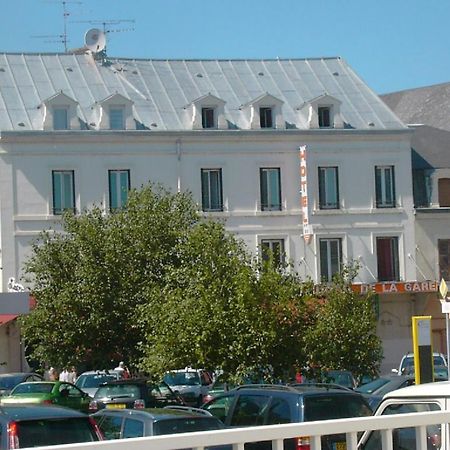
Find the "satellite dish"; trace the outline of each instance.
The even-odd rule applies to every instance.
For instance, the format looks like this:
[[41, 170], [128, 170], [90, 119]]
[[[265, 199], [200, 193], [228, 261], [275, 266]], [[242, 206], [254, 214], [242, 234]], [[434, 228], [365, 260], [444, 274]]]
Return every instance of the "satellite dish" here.
[[95, 53], [102, 51], [106, 45], [106, 38], [105, 34], [101, 29], [93, 28], [88, 30], [85, 34], [85, 47]]

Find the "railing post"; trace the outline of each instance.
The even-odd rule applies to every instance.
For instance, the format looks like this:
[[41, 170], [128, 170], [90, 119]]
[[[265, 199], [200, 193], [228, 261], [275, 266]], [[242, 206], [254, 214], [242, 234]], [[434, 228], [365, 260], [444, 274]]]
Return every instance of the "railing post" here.
[[353, 432], [349, 433], [346, 433], [346, 449], [349, 450], [356, 450], [357, 448], [358, 439], [357, 432]]
[[416, 448], [419, 450], [425, 450], [428, 448], [427, 439], [427, 431], [426, 426], [419, 426], [415, 428], [416, 438], [416, 444], [417, 442]]
[[392, 429], [384, 429], [386, 430], [381, 430], [381, 436], [382, 450], [393, 450], [393, 442]]

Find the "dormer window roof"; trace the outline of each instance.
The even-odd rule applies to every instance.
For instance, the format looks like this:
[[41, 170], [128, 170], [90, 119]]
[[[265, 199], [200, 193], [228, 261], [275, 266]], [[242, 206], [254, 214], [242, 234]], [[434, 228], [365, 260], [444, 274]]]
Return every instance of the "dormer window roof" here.
[[69, 130], [80, 129], [80, 122], [77, 115], [77, 109], [78, 103], [73, 99], [61, 91], [43, 101], [39, 108], [41, 109], [43, 116], [43, 130]]
[[338, 99], [330, 95], [325, 93], [305, 103], [297, 109], [304, 115], [310, 129], [318, 128], [322, 129], [335, 128], [344, 128], [344, 124], [340, 112], [340, 106], [342, 102]]
[[249, 123], [251, 129], [270, 129], [272, 128], [281, 129], [285, 128], [285, 122], [282, 115], [282, 109], [283, 101], [268, 93], [265, 93], [242, 106], [240, 109], [246, 113]]
[[192, 127], [192, 129], [223, 129], [227, 128], [227, 123], [225, 118], [224, 109], [225, 101], [209, 93], [208, 94], [200, 97], [194, 100], [184, 108], [188, 111], [188, 127]]
[[113, 130], [129, 130], [136, 129], [136, 124], [133, 115], [133, 102], [128, 98], [118, 93], [115, 93], [98, 102], [94, 108], [96, 117], [90, 122], [94, 124], [96, 129]]

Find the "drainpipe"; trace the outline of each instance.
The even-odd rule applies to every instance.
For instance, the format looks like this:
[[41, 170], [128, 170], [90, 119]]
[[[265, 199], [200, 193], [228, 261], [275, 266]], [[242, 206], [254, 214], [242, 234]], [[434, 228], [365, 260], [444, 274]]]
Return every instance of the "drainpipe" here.
[[176, 142], [177, 165], [177, 192], [180, 193], [181, 191], [181, 139], [177, 139]]

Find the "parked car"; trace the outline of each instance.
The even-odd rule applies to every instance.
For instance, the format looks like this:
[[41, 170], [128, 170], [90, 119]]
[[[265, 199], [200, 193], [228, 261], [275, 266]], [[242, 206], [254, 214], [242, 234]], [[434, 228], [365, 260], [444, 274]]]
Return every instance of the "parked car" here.
[[187, 405], [198, 406], [204, 403], [204, 398], [208, 393], [213, 383], [213, 379], [208, 371], [201, 369], [195, 369], [188, 367], [184, 369], [170, 371], [165, 374], [163, 379], [171, 388], [175, 392], [179, 393]]
[[415, 384], [415, 379], [413, 375], [386, 375], [378, 378], [355, 389], [358, 392], [362, 393], [365, 397], [372, 409], [375, 410], [385, 394], [394, 390], [409, 386]]
[[31, 447], [57, 445], [87, 442], [93, 442], [102, 440], [102, 435], [95, 421], [85, 414], [71, 409], [54, 406], [39, 405], [1, 405], [0, 410], [0, 448], [6, 450]]
[[0, 398], [1, 405], [10, 404], [52, 404], [67, 407], [78, 410], [87, 412], [91, 398], [90, 396], [71, 383], [59, 381], [39, 381], [35, 382], [27, 382], [18, 384], [11, 392], [10, 395]]
[[183, 400], [177, 393], [173, 392], [167, 384], [163, 382], [157, 384], [145, 379], [139, 379], [124, 379], [108, 382], [100, 386], [94, 396], [89, 405], [89, 411], [94, 412], [103, 408], [132, 409], [157, 408], [172, 405], [184, 405]]
[[323, 383], [329, 383], [342, 386], [351, 389], [355, 389], [357, 386], [357, 382], [353, 375], [351, 371], [345, 370], [328, 370], [321, 372], [318, 376], [311, 378], [306, 378], [304, 382]]
[[97, 390], [100, 385], [109, 381], [117, 380], [121, 378], [121, 375], [117, 372], [113, 370], [109, 371], [105, 370], [98, 370], [94, 371], [87, 371], [82, 373], [76, 380], [75, 385], [82, 390], [87, 393], [93, 398]]
[[[375, 411], [375, 416], [435, 411], [450, 411], [450, 381], [442, 381], [409, 386], [404, 388], [387, 393]], [[431, 425], [425, 426], [429, 450], [436, 449], [449, 450], [449, 429], [447, 424], [443, 425]], [[416, 440], [416, 432], [414, 427], [393, 429], [393, 450], [406, 450], [418, 448]], [[382, 448], [381, 439], [381, 435], [379, 431], [365, 431], [357, 447], [361, 450], [377, 450]]]
[[208, 392], [203, 398], [203, 403], [208, 402], [219, 395], [229, 391], [229, 390], [234, 389], [237, 385], [233, 383], [226, 381], [224, 375], [222, 374], [215, 379]]
[[[272, 385], [248, 385], [240, 386], [226, 393], [219, 396], [201, 407], [222, 421], [227, 427], [241, 427], [293, 423], [353, 417], [368, 416], [372, 414], [371, 408], [361, 394], [345, 388], [336, 389], [328, 385], [301, 384], [294, 386]], [[322, 437], [322, 450], [334, 450], [345, 447], [346, 438], [344, 434], [326, 436]], [[310, 436], [304, 436], [294, 439], [285, 440], [285, 449], [306, 448], [310, 443]], [[259, 442], [245, 446], [252, 449], [271, 449], [271, 442]]]
[[[410, 352], [403, 356], [400, 362], [398, 369], [392, 369], [392, 372], [399, 375], [410, 374], [414, 374], [414, 353]], [[446, 358], [444, 354], [436, 352], [433, 352], [433, 366], [448, 366]]]
[[180, 433], [223, 429], [224, 426], [222, 422], [207, 412], [199, 409], [182, 407], [182, 409], [174, 409], [170, 407], [156, 409], [104, 409], [97, 412], [92, 415], [103, 434], [105, 439], [119, 439]]
[[42, 376], [36, 373], [32, 372], [14, 372], [8, 373], [0, 374], [0, 396], [4, 396], [9, 394], [14, 387], [23, 382], [35, 381], [39, 381], [44, 380]]

